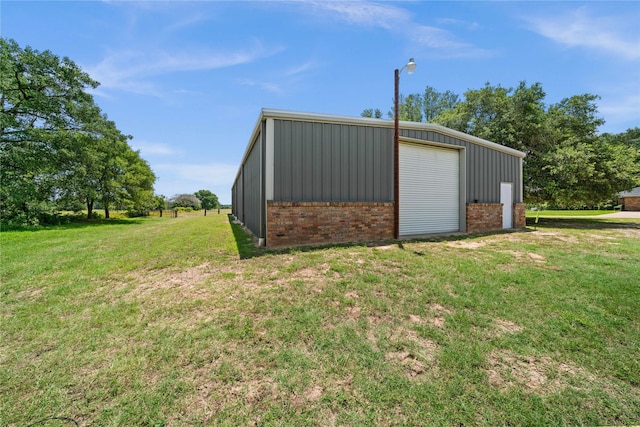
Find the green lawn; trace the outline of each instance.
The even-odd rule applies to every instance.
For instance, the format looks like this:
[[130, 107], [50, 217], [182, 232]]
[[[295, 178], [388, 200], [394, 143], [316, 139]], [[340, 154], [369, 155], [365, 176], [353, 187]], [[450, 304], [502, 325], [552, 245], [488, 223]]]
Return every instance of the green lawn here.
[[590, 216], [595, 216], [614, 213], [619, 211], [611, 210], [546, 210], [536, 211], [526, 210], [526, 218], [547, 217], [567, 217]]
[[240, 229], [225, 215], [199, 213], [173, 218], [122, 219], [44, 229], [1, 233], [0, 356], [0, 425], [71, 426], [74, 420], [83, 426], [322, 425], [633, 425], [640, 420], [640, 223], [568, 219], [541, 220], [534, 231], [385, 244], [377, 246], [356, 245], [275, 252], [254, 249]]

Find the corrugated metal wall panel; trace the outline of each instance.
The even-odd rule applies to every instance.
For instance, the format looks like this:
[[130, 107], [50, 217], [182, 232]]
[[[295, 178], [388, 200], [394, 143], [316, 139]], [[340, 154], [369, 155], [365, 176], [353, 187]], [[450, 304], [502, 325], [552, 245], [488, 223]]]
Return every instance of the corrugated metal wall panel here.
[[305, 122], [275, 119], [274, 124], [274, 201], [382, 201], [387, 202], [393, 200], [393, 164], [392, 129], [355, 125]]
[[326, 142], [321, 145], [322, 165], [329, 165], [329, 167], [322, 170], [321, 185], [321, 199], [325, 200], [331, 196], [332, 190], [332, 177], [335, 172], [335, 165], [331, 162], [332, 156], [332, 151], [334, 142], [331, 137], [332, 131], [332, 126], [327, 126], [323, 131], [323, 138]]
[[238, 184], [236, 180], [232, 188], [232, 213], [237, 219], [238, 215], [238, 196], [237, 198], [238, 190]]
[[[393, 201], [393, 150], [392, 145], [393, 129], [360, 125], [310, 122], [274, 119], [274, 183], [274, 200], [281, 201]], [[517, 157], [433, 131], [401, 130], [401, 136], [465, 147], [467, 151], [466, 201], [470, 203], [475, 201], [499, 203], [500, 182], [521, 182], [519, 161]], [[514, 186], [514, 201], [519, 202], [523, 199], [519, 186]]]
[[243, 198], [244, 218], [243, 222], [247, 228], [253, 232], [257, 236], [261, 237], [263, 203], [261, 202], [262, 186], [262, 150], [261, 137], [258, 135], [258, 140], [253, 147], [248, 157], [243, 169], [244, 181], [244, 191]]
[[242, 167], [238, 175], [236, 183], [236, 217], [242, 222], [244, 222], [244, 211], [243, 196], [244, 192], [243, 175], [243, 171], [242, 173], [243, 168]]

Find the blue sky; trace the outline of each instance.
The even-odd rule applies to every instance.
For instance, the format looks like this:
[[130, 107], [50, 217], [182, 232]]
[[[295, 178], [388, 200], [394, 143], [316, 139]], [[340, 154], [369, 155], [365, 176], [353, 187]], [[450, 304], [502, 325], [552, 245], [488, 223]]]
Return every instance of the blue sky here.
[[521, 81], [542, 83], [549, 104], [567, 97], [584, 93], [600, 95], [599, 112], [607, 123], [600, 131], [617, 133], [640, 125], [640, 2], [595, 1], [535, 2], [434, 1], [384, 2], [356, 1], [144, 1], [0, 1], [0, 35], [14, 39], [23, 47], [28, 46], [71, 58], [102, 85], [93, 93], [97, 103], [122, 132], [135, 136], [130, 143], [148, 161], [157, 176], [156, 193], [168, 196], [208, 189], [217, 194], [221, 202], [230, 203], [230, 187], [262, 107], [358, 117], [364, 108], [379, 108], [386, 114], [393, 102], [393, 71], [414, 57], [418, 67], [414, 75], [402, 74], [401, 93], [422, 92], [427, 84], [441, 91], [451, 90], [461, 95], [468, 89], [480, 89], [485, 82], [514, 88]]

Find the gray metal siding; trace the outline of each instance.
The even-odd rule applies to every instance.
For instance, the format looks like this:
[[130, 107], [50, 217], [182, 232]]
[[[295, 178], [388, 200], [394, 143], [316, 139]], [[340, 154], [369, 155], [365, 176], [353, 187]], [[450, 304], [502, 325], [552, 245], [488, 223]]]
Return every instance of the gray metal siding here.
[[306, 122], [286, 120], [274, 120], [274, 201], [356, 201], [369, 202], [393, 200], [393, 162], [392, 129], [355, 125]]
[[244, 223], [244, 204], [243, 202], [244, 198], [244, 194], [243, 173], [241, 168], [236, 181], [235, 187], [236, 191], [235, 190], [234, 208], [235, 212], [234, 213], [237, 219]]
[[[389, 128], [355, 125], [281, 120], [275, 119], [274, 124], [274, 201], [393, 201], [393, 150], [392, 146], [393, 130]], [[458, 146], [463, 146], [467, 148], [466, 202], [500, 203], [500, 182], [514, 182], [514, 202], [521, 202], [519, 161], [517, 157], [433, 131], [423, 131], [412, 129], [401, 129], [401, 137], [405, 137]]]
[[237, 181], [233, 184], [231, 192], [232, 210], [231, 209], [232, 214], [236, 216], [237, 218]]
[[246, 227], [259, 237], [261, 236], [263, 203], [262, 204], [261, 199], [263, 185], [262, 180], [262, 150], [261, 137], [259, 136], [251, 151], [243, 167], [244, 188], [243, 195], [243, 199], [244, 219], [242, 220]]
[[458, 146], [463, 146], [467, 148], [466, 161], [467, 165], [466, 188], [466, 200], [469, 204], [476, 200], [481, 203], [500, 203], [500, 182], [514, 182], [514, 203], [523, 202], [519, 184], [521, 180], [518, 157], [446, 135], [431, 131], [409, 130], [400, 129], [400, 136]]

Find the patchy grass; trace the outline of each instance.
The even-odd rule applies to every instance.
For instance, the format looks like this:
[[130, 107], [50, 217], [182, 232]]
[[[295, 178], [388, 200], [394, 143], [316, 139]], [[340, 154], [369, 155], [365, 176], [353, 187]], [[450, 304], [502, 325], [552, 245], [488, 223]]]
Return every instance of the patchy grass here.
[[253, 248], [247, 235], [225, 215], [210, 214], [109, 221], [37, 230], [1, 233], [2, 279], [0, 306], [0, 425], [28, 425], [50, 417], [68, 417], [84, 425], [459, 425], [631, 425], [640, 418], [640, 223], [569, 220], [540, 221], [536, 231], [406, 242], [374, 246], [359, 245], [272, 252]]

